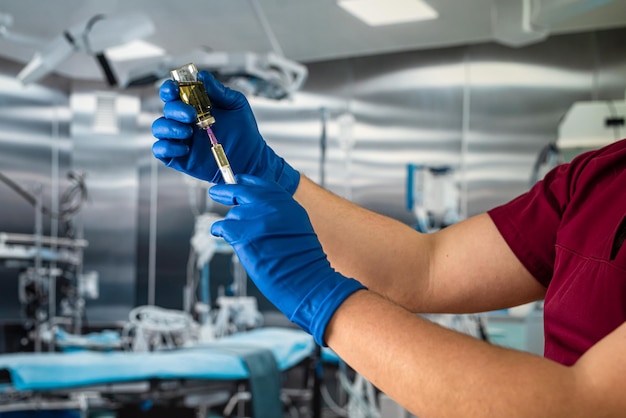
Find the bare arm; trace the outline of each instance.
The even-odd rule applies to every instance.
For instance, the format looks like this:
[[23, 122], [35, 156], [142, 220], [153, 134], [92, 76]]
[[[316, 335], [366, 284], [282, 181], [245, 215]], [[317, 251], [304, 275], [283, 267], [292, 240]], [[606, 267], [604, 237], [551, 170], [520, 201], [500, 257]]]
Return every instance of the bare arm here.
[[542, 298], [545, 290], [521, 264], [503, 239], [488, 215], [484, 214], [466, 220], [433, 234], [421, 234], [403, 223], [367, 210], [326, 191], [303, 176], [294, 197], [305, 207], [326, 253], [333, 266], [344, 275], [355, 278], [372, 290], [414, 312], [443, 312], [454, 313], [487, 311], [516, 305]]
[[568, 417], [622, 417], [626, 408], [626, 399], [623, 395], [623, 388], [626, 383], [626, 357], [623, 353], [626, 342], [626, 323], [592, 348], [573, 367], [566, 367], [534, 355], [498, 347], [428, 322], [372, 292], [363, 290], [352, 295], [337, 310], [326, 331], [326, 342], [344, 360], [375, 385], [413, 413], [422, 417]]

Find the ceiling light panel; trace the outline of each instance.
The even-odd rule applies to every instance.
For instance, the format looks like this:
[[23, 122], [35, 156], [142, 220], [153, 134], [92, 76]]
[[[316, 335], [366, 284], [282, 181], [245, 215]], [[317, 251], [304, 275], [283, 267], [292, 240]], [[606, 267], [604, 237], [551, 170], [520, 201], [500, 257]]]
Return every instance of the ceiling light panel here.
[[122, 45], [106, 49], [106, 54], [109, 59], [113, 61], [121, 61], [146, 58], [164, 56], [166, 52], [161, 48], [148, 42], [141, 40], [135, 40]]
[[430, 5], [421, 0], [338, 0], [338, 5], [362, 21], [371, 26], [379, 26], [427, 20], [436, 19], [439, 14]]

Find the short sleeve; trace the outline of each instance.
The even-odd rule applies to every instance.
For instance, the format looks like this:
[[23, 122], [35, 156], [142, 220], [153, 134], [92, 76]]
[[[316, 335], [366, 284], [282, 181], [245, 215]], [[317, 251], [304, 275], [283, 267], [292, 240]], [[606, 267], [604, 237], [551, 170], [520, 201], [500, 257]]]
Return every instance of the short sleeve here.
[[585, 166], [591, 155], [586, 154], [576, 159], [570, 163], [562, 164], [553, 169], [527, 192], [507, 203], [488, 211], [497, 228], [511, 249], [526, 268], [541, 284], [547, 287], [553, 275], [555, 255], [555, 246], [558, 230], [575, 188], [575, 180], [581, 168]]

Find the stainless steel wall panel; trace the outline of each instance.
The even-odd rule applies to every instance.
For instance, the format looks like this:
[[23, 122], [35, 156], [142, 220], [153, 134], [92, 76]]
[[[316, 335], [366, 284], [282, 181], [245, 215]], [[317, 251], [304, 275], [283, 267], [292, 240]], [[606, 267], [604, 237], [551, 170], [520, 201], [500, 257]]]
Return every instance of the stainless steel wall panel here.
[[[294, 166], [316, 181], [320, 181], [320, 139], [325, 125], [327, 144], [325, 170], [325, 186], [336, 193], [350, 198], [359, 204], [409, 223], [415, 219], [406, 208], [406, 163], [446, 164], [459, 166], [460, 160], [464, 68], [462, 64], [463, 48], [456, 48], [442, 51], [424, 51], [309, 64], [309, 77], [303, 93], [298, 93], [291, 103], [293, 118], [284, 124], [290, 127], [285, 135], [278, 122], [273, 122], [270, 129], [266, 129], [265, 119], [275, 120], [271, 113], [278, 110], [253, 99], [252, 104], [259, 120], [259, 127], [268, 142]], [[350, 156], [351, 164], [346, 164], [347, 155], [340, 145], [338, 118], [347, 112], [351, 113], [355, 120], [352, 130], [355, 141]], [[326, 120], [322, 118], [322, 111], [326, 111]], [[300, 100], [301, 94], [306, 96], [306, 100]]]
[[[129, 310], [135, 305], [135, 294], [137, 231], [138, 177], [137, 161], [138, 157], [137, 120], [140, 109], [139, 99], [134, 96], [112, 92], [102, 92], [99, 86], [76, 83], [70, 99], [73, 115], [71, 135], [73, 145], [72, 168], [86, 173], [85, 179], [89, 193], [89, 200], [80, 214], [84, 237], [89, 243], [84, 254], [84, 271], [96, 271], [99, 276], [100, 294], [98, 299], [87, 301], [87, 320], [91, 323], [109, 323], [127, 319]], [[103, 126], [98, 124], [99, 117], [108, 118]], [[112, 107], [102, 108], [102, 99]]]
[[[70, 153], [68, 134], [70, 121], [67, 96], [70, 85], [59, 77], [49, 77], [45, 84], [25, 88], [14, 78], [18, 70], [17, 65], [0, 59], [0, 172], [28, 193], [41, 196], [42, 203], [49, 208], [54, 209], [52, 195], [56, 191], [63, 191], [67, 185], [65, 175], [69, 169]], [[0, 182], [0, 232], [31, 234], [35, 233], [35, 207], [4, 183]], [[18, 298], [18, 268], [2, 266], [0, 270], [0, 294], [4, 295], [0, 308], [0, 316], [3, 321], [20, 321], [22, 316]], [[43, 233], [50, 234], [50, 218], [43, 216]]]
[[578, 100], [591, 100], [594, 74], [592, 34], [583, 34], [552, 38], [542, 43], [519, 49], [512, 49], [492, 44], [478, 45], [469, 48], [470, 64], [470, 90], [471, 102], [469, 116], [470, 124], [468, 142], [468, 213], [475, 214], [487, 210], [512, 198], [528, 189], [532, 166], [539, 151], [548, 143], [556, 139], [559, 122], [571, 104]]
[[156, 278], [155, 301], [158, 306], [181, 309], [183, 305], [183, 288], [186, 282], [188, 260], [191, 249], [190, 240], [194, 231], [194, 213], [190, 204], [190, 195], [193, 191], [193, 187], [184, 175], [161, 165], [158, 171], [158, 212], [157, 216], [158, 234], [156, 258]]
[[593, 99], [604, 100], [624, 100], [626, 97], [626, 63], [624, 47], [626, 43], [626, 31], [622, 30], [594, 32], [592, 35], [593, 43], [593, 63], [595, 67], [594, 76], [594, 84]]

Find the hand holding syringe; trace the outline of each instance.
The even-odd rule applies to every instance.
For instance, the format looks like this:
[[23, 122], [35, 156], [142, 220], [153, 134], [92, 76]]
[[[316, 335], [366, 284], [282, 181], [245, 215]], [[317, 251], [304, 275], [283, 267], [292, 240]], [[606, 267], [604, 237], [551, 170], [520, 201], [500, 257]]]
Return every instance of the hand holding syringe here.
[[202, 82], [197, 79], [198, 70], [194, 64], [190, 63], [171, 71], [170, 73], [172, 77], [178, 84], [180, 91], [180, 97], [182, 101], [194, 107], [197, 113], [197, 125], [206, 131], [211, 145], [211, 150], [215, 160], [225, 182], [229, 184], [235, 184], [236, 182], [228, 160], [222, 146], [218, 141], [210, 126], [215, 123], [215, 119], [211, 113], [211, 103]]

